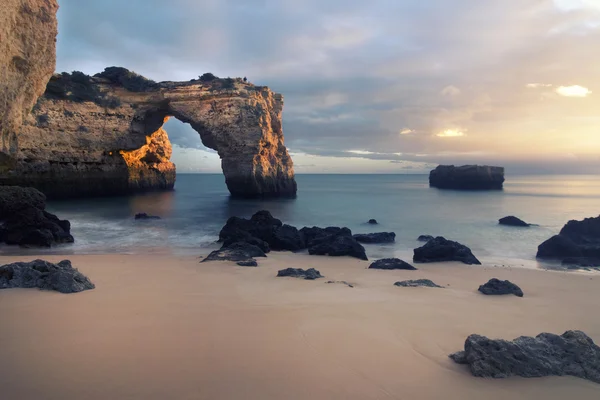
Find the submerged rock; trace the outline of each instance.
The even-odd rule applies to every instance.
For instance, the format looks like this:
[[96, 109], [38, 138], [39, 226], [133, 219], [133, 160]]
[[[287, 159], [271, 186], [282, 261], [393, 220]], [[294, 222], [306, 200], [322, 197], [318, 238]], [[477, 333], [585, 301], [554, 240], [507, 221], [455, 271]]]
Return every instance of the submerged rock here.
[[137, 213], [134, 218], [136, 220], [157, 220], [162, 218], [158, 216], [156, 216], [148, 215], [147, 213]]
[[440, 165], [430, 172], [429, 180], [430, 186], [442, 189], [475, 190], [498, 190], [502, 189], [504, 180], [504, 167], [471, 165], [458, 166], [450, 165]]
[[70, 260], [63, 260], [56, 264], [51, 263], [43, 260], [38, 259], [30, 262], [18, 262], [1, 266], [0, 269], [0, 289], [15, 288], [38, 288], [44, 290], [52, 290], [64, 293], [74, 293], [95, 288], [94, 284], [85, 276], [72, 266]]
[[19, 245], [25, 247], [50, 247], [56, 244], [65, 243], [72, 243], [74, 239], [70, 232], [71, 227], [69, 221], [63, 220], [45, 210], [46, 204], [44, 194], [33, 188], [26, 188], [14, 186], [0, 186], [0, 242], [12, 245]]
[[520, 287], [513, 283], [507, 280], [502, 281], [495, 278], [489, 280], [486, 284], [479, 286], [478, 290], [482, 293], [486, 295], [505, 295], [512, 294], [519, 297], [523, 297], [523, 292]]
[[450, 355], [451, 359], [460, 364], [468, 365], [472, 374], [478, 377], [505, 378], [512, 376], [519, 376], [528, 378], [550, 376], [561, 376], [570, 375], [600, 383], [600, 349], [589, 336], [580, 331], [568, 331], [561, 335], [543, 333], [535, 337], [522, 336], [511, 341], [490, 339], [479, 335], [471, 335], [465, 340], [464, 350]]
[[384, 259], [381, 259], [374, 262], [369, 266], [369, 269], [394, 270], [416, 270], [418, 269], [403, 260], [396, 258], [388, 258]]
[[396, 282], [394, 285], [396, 286], [403, 287], [424, 287], [439, 288], [443, 288], [443, 287], [436, 284], [430, 280], [428, 279], [419, 279], [417, 280], [409, 280]]
[[308, 280], [314, 280], [319, 278], [323, 278], [319, 271], [313, 268], [306, 270], [298, 268], [289, 268], [278, 271], [277, 277], [289, 277], [302, 278]]
[[437, 237], [427, 242], [424, 246], [414, 249], [413, 261], [419, 263], [426, 263], [452, 261], [459, 261], [471, 265], [473, 264], [480, 265], [480, 261], [474, 256], [468, 247], [457, 242], [451, 241], [441, 237]]
[[427, 242], [433, 239], [434, 239], [434, 237], [430, 235], [420, 235], [417, 240], [423, 242]]
[[377, 225], [378, 223], [378, 221], [374, 219], [370, 219], [368, 222], [368, 224]]
[[509, 216], [499, 219], [499, 224], [502, 225], [512, 226], [519, 227], [529, 227], [532, 225], [528, 223], [527, 223], [520, 219], [514, 216]]
[[353, 235], [354, 239], [360, 243], [375, 244], [387, 243], [391, 243], [395, 242], [396, 233], [392, 232], [378, 232], [380, 233], [356, 234]]

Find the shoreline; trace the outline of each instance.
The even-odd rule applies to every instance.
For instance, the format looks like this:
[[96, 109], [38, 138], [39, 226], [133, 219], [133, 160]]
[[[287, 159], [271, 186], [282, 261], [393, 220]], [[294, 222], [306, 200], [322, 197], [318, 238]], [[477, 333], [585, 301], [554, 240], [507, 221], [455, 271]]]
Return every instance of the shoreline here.
[[[546, 332], [559, 333], [578, 328], [600, 343], [600, 322], [595, 316], [600, 299], [600, 279], [588, 274], [520, 268], [463, 265], [458, 263], [415, 264], [417, 271], [384, 271], [367, 269], [369, 262], [352, 259], [274, 252], [267, 259], [258, 258], [258, 268], [238, 267], [230, 262], [199, 263], [200, 257], [163, 255], [41, 255], [51, 263], [67, 258], [96, 284], [96, 289], [69, 295], [32, 289], [9, 289], [0, 291], [0, 340], [0, 384], [7, 398], [166, 399], [365, 399], [394, 398], [447, 399], [526, 397], [597, 399], [600, 395], [600, 385], [573, 377], [486, 379], [473, 377], [464, 366], [453, 363], [447, 355], [461, 349], [467, 336], [472, 333], [506, 339]], [[493, 277], [511, 280], [522, 288], [526, 296], [485, 296], [477, 292], [477, 287]], [[318, 269], [326, 278], [313, 281], [275, 277], [277, 270], [289, 267]], [[395, 288], [397, 280], [428, 278], [445, 288]], [[0, 264], [24, 260], [23, 256], [1, 256]], [[326, 284], [327, 280], [352, 282], [353, 288], [340, 284]]]

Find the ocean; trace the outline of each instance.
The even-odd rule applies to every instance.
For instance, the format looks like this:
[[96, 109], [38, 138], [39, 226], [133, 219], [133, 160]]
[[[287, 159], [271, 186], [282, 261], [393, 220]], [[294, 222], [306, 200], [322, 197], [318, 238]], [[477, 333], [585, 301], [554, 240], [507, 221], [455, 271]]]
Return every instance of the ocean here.
[[[396, 243], [389, 245], [365, 245], [369, 258], [396, 256], [410, 260], [414, 248], [421, 245], [416, 239], [421, 234], [440, 235], [467, 245], [483, 263], [540, 266], [535, 260], [537, 246], [560, 230], [567, 221], [600, 215], [600, 180], [598, 176], [562, 176], [550, 175], [528, 176], [507, 176], [504, 191], [452, 191], [429, 188], [427, 175], [297, 175], [298, 195], [296, 199], [254, 200], [230, 199], [222, 174], [178, 174], [175, 191], [108, 198], [84, 199], [49, 202], [48, 209], [63, 219], [70, 219], [75, 243], [46, 250], [3, 249], [20, 254], [53, 253], [57, 254], [144, 253], [201, 254], [215, 248], [219, 230], [230, 216], [249, 217], [258, 210], [266, 209], [285, 223], [297, 226], [347, 226], [355, 233], [390, 231], [397, 233]], [[540, 226], [523, 229], [498, 225], [498, 218], [513, 215]], [[135, 221], [133, 216], [140, 212], [161, 216], [161, 220]], [[373, 217], [380, 223], [374, 226], [365, 222]]]

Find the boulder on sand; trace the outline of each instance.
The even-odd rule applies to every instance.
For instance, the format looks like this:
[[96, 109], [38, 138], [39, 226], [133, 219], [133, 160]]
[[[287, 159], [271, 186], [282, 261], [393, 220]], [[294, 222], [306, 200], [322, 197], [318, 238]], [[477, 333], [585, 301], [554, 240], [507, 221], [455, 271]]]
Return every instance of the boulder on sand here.
[[471, 264], [481, 265], [480, 261], [474, 256], [469, 248], [457, 242], [451, 241], [441, 237], [437, 237], [427, 242], [424, 246], [414, 249], [413, 261], [419, 263], [426, 263], [452, 261], [460, 261], [466, 264], [473, 265]]
[[29, 262], [18, 262], [1, 266], [0, 269], [0, 289], [15, 288], [38, 288], [44, 290], [52, 290], [64, 293], [75, 293], [95, 288], [94, 284], [85, 276], [72, 266], [70, 260], [64, 260], [55, 264], [39, 259]]
[[204, 259], [200, 262], [217, 261], [249, 262], [253, 260], [253, 257], [266, 257], [266, 254], [257, 246], [244, 242], [237, 242], [212, 252]]
[[443, 287], [436, 284], [432, 281], [428, 279], [420, 279], [416, 280], [409, 280], [397, 282], [393, 285], [403, 287], [424, 287], [439, 288], [443, 288]]
[[339, 228], [335, 227], [323, 228], [314, 227], [312, 228], [303, 228], [301, 231], [307, 239], [309, 255], [347, 256], [351, 256], [363, 260], [368, 260], [364, 247], [353, 238], [351, 231], [347, 228]]
[[381, 259], [374, 262], [369, 266], [369, 269], [394, 270], [416, 270], [418, 269], [403, 260], [396, 258], [388, 258], [384, 259]]
[[471, 165], [458, 166], [450, 165], [440, 165], [430, 172], [429, 180], [430, 186], [442, 189], [473, 190], [498, 190], [502, 189], [504, 180], [504, 167]]
[[491, 278], [486, 284], [479, 286], [478, 290], [482, 293], [486, 295], [505, 295], [512, 294], [519, 297], [523, 297], [523, 292], [520, 287], [513, 283], [507, 280], [503, 281], [495, 278]]
[[277, 277], [289, 277], [302, 278], [308, 280], [314, 280], [319, 278], [323, 278], [319, 271], [313, 268], [306, 270], [298, 268], [289, 268], [278, 271]]
[[532, 225], [528, 223], [527, 223], [520, 219], [514, 216], [509, 216], [499, 219], [499, 224], [502, 225], [512, 226], [519, 227], [529, 227]]
[[396, 233], [392, 232], [377, 232], [379, 233], [357, 234], [353, 235], [354, 239], [358, 241], [359, 243], [374, 244], [391, 243], [395, 242]]
[[511, 341], [490, 339], [479, 335], [470, 335], [465, 341], [464, 350], [448, 356], [457, 363], [468, 365], [472, 374], [478, 377], [505, 378], [512, 376], [526, 377], [563, 376], [568, 375], [590, 380], [600, 384], [600, 349], [589, 336], [580, 331], [568, 331], [559, 336], [549, 333], [543, 333], [535, 337], [522, 336]]

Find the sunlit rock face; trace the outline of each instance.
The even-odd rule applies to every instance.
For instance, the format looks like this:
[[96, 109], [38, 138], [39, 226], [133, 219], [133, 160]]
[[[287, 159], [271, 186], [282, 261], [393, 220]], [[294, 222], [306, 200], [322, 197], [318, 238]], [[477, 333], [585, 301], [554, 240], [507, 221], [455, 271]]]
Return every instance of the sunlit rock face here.
[[171, 189], [175, 182], [175, 166], [170, 162], [171, 146], [162, 126], [170, 116], [188, 124], [198, 132], [204, 145], [218, 152], [227, 185], [232, 195], [242, 197], [295, 196], [296, 188], [292, 161], [285, 146], [281, 123], [283, 98], [269, 89], [232, 79], [194, 80], [186, 82], [154, 82], [121, 68], [112, 67], [92, 77], [79, 73], [54, 75], [20, 132], [16, 167], [0, 174], [0, 182], [34, 186], [52, 197], [67, 197], [120, 194], [149, 190]]
[[18, 136], [23, 121], [29, 114], [39, 96], [43, 93], [47, 83], [55, 68], [55, 44], [57, 32], [57, 23], [56, 14], [58, 7], [56, 0], [1, 0], [0, 6], [0, 172], [15, 167], [18, 144]]

